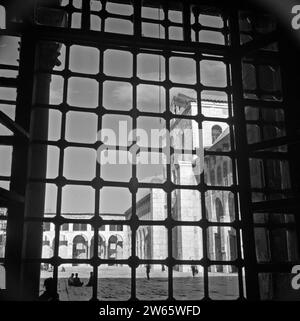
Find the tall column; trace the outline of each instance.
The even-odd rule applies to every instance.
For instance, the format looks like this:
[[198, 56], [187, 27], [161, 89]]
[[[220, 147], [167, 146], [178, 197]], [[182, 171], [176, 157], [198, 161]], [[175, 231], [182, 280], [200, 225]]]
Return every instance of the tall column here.
[[[36, 48], [36, 67], [44, 72], [35, 75], [35, 79], [33, 95], [33, 103], [49, 104], [51, 72], [55, 65], [59, 63], [58, 59], [60, 47], [59, 43], [51, 42], [44, 42], [38, 44]], [[42, 246], [43, 229], [42, 222], [29, 222], [24, 226], [23, 254], [23, 258], [41, 258]], [[40, 272], [40, 263], [23, 263], [21, 275], [21, 282], [23, 291], [22, 296], [22, 300], [33, 300], [37, 298], [39, 294]], [[44, 218], [45, 183], [39, 184], [28, 184], [26, 194], [25, 217]], [[32, 144], [29, 151], [30, 163], [29, 173], [31, 177], [46, 178], [47, 162], [47, 145], [41, 145], [37, 146]], [[32, 121], [30, 133], [30, 138], [33, 139], [47, 140], [48, 136], [48, 128], [49, 110], [45, 108], [32, 115]], [[38, 22], [57, 26], [63, 24], [64, 18], [61, 11], [58, 17], [52, 9], [44, 9], [38, 11]]]
[[[23, 258], [40, 258], [42, 251], [42, 243], [43, 229], [42, 222], [29, 222], [25, 224], [24, 233], [24, 237]], [[27, 184], [26, 199], [25, 217], [43, 218], [44, 214], [45, 190], [45, 183]], [[22, 278], [23, 300], [30, 300], [36, 298], [38, 294], [39, 284], [39, 276], [40, 270], [39, 263], [23, 264]], [[30, 165], [29, 173], [30, 177], [46, 178], [47, 162], [47, 145], [36, 145], [32, 144], [30, 148]], [[36, 139], [47, 140], [48, 134], [48, 123], [49, 113], [48, 109], [41, 109], [39, 113], [35, 113], [32, 119], [31, 134], [31, 139]], [[50, 73], [42, 73], [35, 76], [34, 100], [39, 103], [49, 104], [49, 96], [51, 77]], [[52, 46], [44, 44], [39, 44], [37, 50], [37, 62], [38, 68], [51, 71], [54, 66], [54, 62], [56, 57], [58, 46]]]
[[[183, 230], [181, 226], [178, 229], [177, 240], [179, 259], [197, 259], [201, 258], [203, 254], [201, 229], [194, 226], [186, 226]], [[190, 190], [181, 190], [180, 193], [178, 208], [180, 220], [186, 220], [191, 221], [195, 220], [195, 214], [198, 213], [200, 214], [201, 208], [201, 204], [199, 195]], [[192, 161], [178, 161], [178, 169], [180, 184], [183, 185], [192, 185], [196, 183], [196, 179], [193, 170]], [[178, 245], [178, 240], [180, 242]], [[200, 217], [201, 215], [197, 216]]]

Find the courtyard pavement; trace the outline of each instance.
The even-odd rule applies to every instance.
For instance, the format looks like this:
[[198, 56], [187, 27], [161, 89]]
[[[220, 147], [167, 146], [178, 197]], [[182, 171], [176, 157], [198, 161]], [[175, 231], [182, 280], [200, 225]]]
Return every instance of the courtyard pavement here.
[[[129, 299], [131, 294], [131, 273], [129, 267], [101, 266], [98, 271], [98, 299], [105, 301], [125, 301]], [[163, 300], [167, 299], [168, 293], [168, 271], [164, 271], [151, 269], [150, 280], [146, 279], [145, 267], [139, 267], [136, 271], [136, 293], [138, 298], [142, 300]], [[78, 273], [80, 279], [86, 284], [88, 280], [90, 272], [93, 268], [80, 266], [73, 266], [71, 267], [65, 267], [65, 272], [59, 271], [58, 278], [58, 291], [61, 301], [88, 301], [92, 296], [92, 287], [71, 287], [67, 285], [67, 280], [71, 273]], [[183, 272], [173, 271], [173, 295], [178, 300], [198, 300], [203, 298], [204, 289], [203, 288], [203, 275], [200, 273], [193, 278], [190, 272]], [[239, 296], [238, 291], [238, 281], [237, 274], [209, 273], [209, 295], [212, 299], [219, 300], [234, 300]], [[45, 278], [52, 277], [52, 272], [45, 271], [41, 271], [41, 280], [40, 293], [44, 291], [43, 284]]]

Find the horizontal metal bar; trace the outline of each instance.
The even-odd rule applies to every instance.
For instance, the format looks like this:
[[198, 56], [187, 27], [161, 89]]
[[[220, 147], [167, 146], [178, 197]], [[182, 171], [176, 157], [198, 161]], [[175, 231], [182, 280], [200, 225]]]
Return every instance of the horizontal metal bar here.
[[240, 47], [240, 52], [241, 56], [244, 56], [250, 53], [266, 46], [273, 43], [274, 42], [278, 39], [278, 32], [276, 31], [274, 31], [267, 34], [262, 35], [253, 40], [246, 43]]
[[279, 147], [283, 145], [287, 145], [298, 144], [300, 143], [300, 136], [290, 137], [287, 136], [283, 137], [275, 138], [273, 139], [264, 141], [248, 145], [249, 152], [259, 150], [276, 147]]
[[254, 99], [244, 98], [243, 100], [244, 106], [262, 107], [265, 108], [283, 108], [283, 103], [282, 101], [274, 100], [272, 101], [268, 100], [264, 100]]
[[16, 140], [14, 136], [8, 136], [4, 135], [6, 136], [0, 136], [0, 145], [4, 145], [11, 146], [14, 144]]
[[[111, 220], [101, 219], [99, 225], [97, 224], [100, 233], [100, 227], [106, 225], [126, 225], [133, 226], [133, 225], [137, 228], [140, 226], [163, 226], [167, 227], [188, 226], [195, 226], [203, 228], [212, 227], [229, 227], [237, 229], [242, 227], [242, 223], [240, 221], [228, 222], [216, 222], [204, 220], [196, 221], [188, 221], [166, 220], [135, 220], [133, 223], [132, 219], [124, 220], [116, 220], [118, 219]], [[91, 225], [95, 226], [95, 217], [96, 217], [94, 213], [84, 215], [91, 215], [91, 218], [82, 219], [68, 218], [63, 215], [67, 214], [61, 213], [61, 215], [58, 219], [57, 216], [51, 217], [43, 216], [45, 217], [26, 217], [25, 220], [27, 222], [43, 222], [52, 223], [57, 225], [70, 224], [84, 224]], [[49, 213], [53, 215], [56, 215], [56, 213]], [[106, 214], [99, 214], [100, 216]]]
[[270, 151], [270, 150], [268, 151], [255, 151], [249, 152], [249, 157], [252, 158], [258, 159], [273, 160], [288, 160], [289, 158], [289, 157], [288, 153], [284, 152]]
[[300, 265], [300, 262], [280, 262], [276, 263], [260, 263], [256, 265], [255, 270], [259, 273], [291, 273], [292, 268], [296, 265]]
[[[295, 223], [271, 223], [268, 222], [264, 223], [256, 223], [255, 222], [254, 227], [259, 228], [264, 228], [268, 230], [277, 230], [279, 228], [285, 229], [286, 231], [291, 230], [296, 230], [297, 228]], [[263, 213], [261, 214], [266, 214], [264, 213]]]
[[10, 130], [17, 135], [24, 137], [28, 139], [29, 139], [29, 133], [27, 132], [20, 126], [10, 118], [4, 113], [1, 110], [0, 113], [0, 122]]
[[1, 87], [16, 88], [18, 84], [18, 80], [16, 78], [0, 77], [0, 85]]
[[24, 202], [24, 197], [17, 194], [17, 193], [10, 191], [9, 191], [5, 189], [0, 187], [0, 201], [17, 202]]
[[[137, 35], [127, 35], [93, 31], [88, 31], [55, 27], [38, 25], [30, 27], [32, 36], [40, 40], [40, 41], [49, 40], [57, 42], [63, 42], [70, 41], [75, 43], [86, 44], [90, 45], [99, 43], [100, 44], [112, 45], [117, 43], [121, 46], [126, 46], [132, 48], [148, 48], [172, 51], [194, 52], [197, 51], [208, 54], [217, 54], [230, 57], [230, 50], [229, 46], [207, 43], [190, 42], [173, 40], [159, 39], [142, 37]], [[22, 25], [14, 24], [15, 31], [20, 32], [22, 31]]]
[[266, 201], [256, 202], [252, 204], [252, 211], [255, 212], [266, 212], [285, 213], [294, 211], [299, 209], [299, 200], [296, 198], [288, 198], [286, 199], [272, 200]]
[[11, 65], [1, 64], [0, 62], [0, 69], [8, 70], [17, 71], [19, 70], [19, 66]]
[[243, 63], [248, 63], [252, 64], [256, 66], [261, 65], [275, 66], [279, 66], [280, 62], [280, 60], [279, 53], [274, 51], [265, 51], [261, 49], [255, 52], [253, 52], [247, 55], [247, 56], [242, 59]]

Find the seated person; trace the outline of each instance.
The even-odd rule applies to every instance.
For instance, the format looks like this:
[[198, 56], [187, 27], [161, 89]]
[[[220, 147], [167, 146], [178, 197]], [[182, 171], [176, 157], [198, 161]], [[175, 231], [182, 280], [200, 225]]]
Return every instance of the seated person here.
[[88, 283], [86, 285], [87, 287], [92, 286], [93, 286], [93, 281], [94, 277], [93, 272], [90, 272], [90, 277]]
[[46, 289], [43, 294], [39, 296], [38, 300], [41, 301], [59, 301], [59, 296], [55, 289], [55, 283], [53, 278], [46, 278], [44, 282], [44, 286]]
[[78, 272], [77, 274], [76, 272], [75, 277], [73, 281], [73, 286], [80, 287], [83, 285], [83, 282], [81, 282], [79, 277], [78, 276]]
[[70, 277], [68, 279], [68, 284], [69, 286], [73, 286], [74, 284], [74, 273], [72, 273]]

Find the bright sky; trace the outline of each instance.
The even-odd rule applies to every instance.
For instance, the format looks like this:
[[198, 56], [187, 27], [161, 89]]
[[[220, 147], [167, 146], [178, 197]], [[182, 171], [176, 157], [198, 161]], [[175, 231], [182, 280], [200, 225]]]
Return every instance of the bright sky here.
[[[115, 50], [109, 49], [104, 52], [104, 73], [108, 76], [128, 78], [128, 81], [104, 81], [103, 86], [103, 106], [109, 110], [130, 110], [132, 106], [132, 86], [129, 78], [133, 76], [133, 58], [131, 53], [124, 50]], [[64, 165], [64, 176], [69, 179], [86, 180], [91, 180], [95, 177], [96, 159], [96, 152], [88, 148], [69, 147], [65, 150]], [[66, 130], [65, 137], [70, 142], [93, 143], [97, 140], [98, 120], [94, 113], [71, 111], [66, 115]], [[97, 80], [74, 76], [68, 80], [67, 103], [75, 107], [94, 108], [98, 107], [99, 85]], [[179, 87], [176, 83], [196, 84], [196, 63], [192, 58], [170, 57], [170, 80], [175, 83], [169, 94], [171, 99], [180, 92], [196, 98], [196, 93], [193, 89]], [[92, 188], [80, 186], [66, 186], [63, 191], [62, 211], [78, 213], [94, 211], [95, 196]], [[99, 71], [99, 51], [95, 48], [73, 45], [70, 49], [70, 58], [69, 69], [73, 72], [96, 75]], [[165, 89], [156, 85], [147, 85], [139, 84], [137, 88], [137, 106], [139, 110], [157, 112], [165, 110]], [[120, 188], [102, 188], [101, 193], [100, 213], [122, 213], [131, 206], [131, 196], [128, 190]], [[139, 78], [144, 80], [159, 81], [165, 80], [165, 60], [162, 56], [142, 53], [137, 56], [137, 74]], [[200, 67], [201, 82], [205, 85], [222, 87], [226, 86], [226, 72], [225, 65], [221, 62], [202, 60]], [[0, 41], [0, 64], [17, 65], [18, 53], [18, 38], [1, 36]], [[102, 121], [102, 128], [108, 128], [114, 130], [118, 137], [119, 133], [118, 125], [121, 120], [127, 127], [127, 131], [121, 134], [121, 139], [117, 144], [127, 146], [128, 142], [126, 136], [132, 128], [132, 121], [130, 117], [118, 115], [105, 115]], [[132, 175], [130, 165], [102, 165], [101, 170], [102, 179], [120, 181], [129, 181]], [[53, 75], [50, 88], [50, 104], [60, 104], [63, 100], [63, 77]], [[59, 111], [51, 110], [49, 114], [49, 140], [55, 140], [60, 139], [61, 115]], [[144, 181], [154, 176], [161, 176], [163, 172], [163, 165], [139, 165], [137, 171], [138, 179]], [[53, 146], [48, 148], [48, 160], [47, 177], [52, 178], [58, 176], [58, 168], [59, 150]], [[140, 117], [137, 121], [137, 127], [145, 129], [149, 135], [151, 129], [164, 127], [164, 122], [161, 118]], [[10, 175], [10, 147], [0, 146], [0, 175]], [[56, 187], [48, 184], [47, 188], [45, 210], [54, 212], [56, 207]], [[0, 88], [0, 99], [14, 100], [16, 96], [16, 90]], [[14, 108], [8, 105], [0, 104], [0, 110], [13, 119], [14, 115]], [[60, 59], [63, 64], [55, 70], [63, 70], [65, 62], [65, 48], [62, 46]], [[182, 17], [175, 12], [170, 11], [170, 20], [179, 21]], [[0, 125], [0, 135], [6, 135], [11, 134], [8, 130]], [[144, 17], [150, 16], [155, 13], [150, 9], [142, 11]], [[121, 7], [121, 12], [131, 14], [126, 7]], [[0, 181], [0, 187], [8, 188], [8, 184]], [[221, 93], [215, 92], [211, 96], [220, 97]], [[0, 76], [5, 76], [4, 71], [0, 69]], [[120, 156], [124, 156], [125, 152], [120, 152]], [[116, 10], [112, 4], [112, 11]]]

